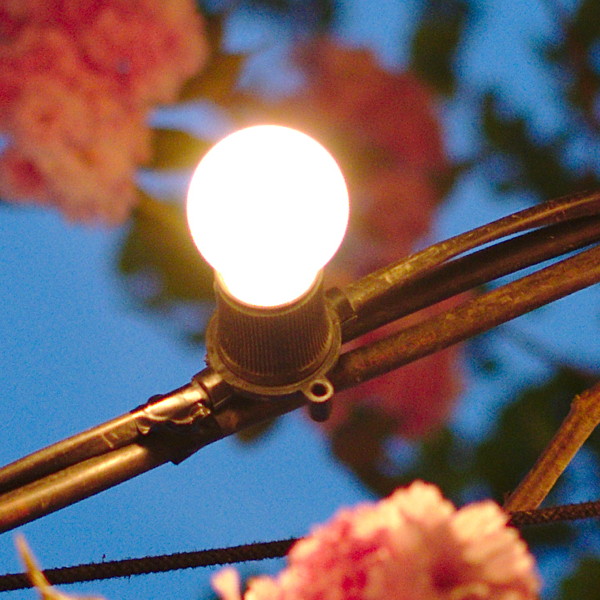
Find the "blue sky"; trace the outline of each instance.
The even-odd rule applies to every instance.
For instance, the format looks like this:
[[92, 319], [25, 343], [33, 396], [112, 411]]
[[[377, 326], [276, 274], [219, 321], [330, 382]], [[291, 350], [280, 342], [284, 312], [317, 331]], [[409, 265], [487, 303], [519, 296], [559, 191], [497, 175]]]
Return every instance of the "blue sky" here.
[[[0, 403], [2, 407], [0, 460], [2, 464], [131, 409], [151, 396], [178, 387], [203, 367], [203, 349], [179, 344], [162, 323], [132, 309], [115, 276], [116, 249], [124, 232], [68, 225], [55, 213], [28, 207], [0, 207]], [[169, 465], [21, 528], [43, 565], [49, 567], [93, 561], [207, 548], [301, 535], [340, 507], [370, 498], [353, 477], [331, 459], [325, 441], [303, 415], [294, 414], [258, 445], [246, 448], [233, 440], [220, 441], [176, 467]], [[557, 111], [551, 82], [541, 78], [534, 51], [522, 41], [533, 33], [542, 37], [556, 34], [542, 3], [532, 2], [526, 12], [517, 0], [480, 3], [480, 16], [461, 55], [460, 64], [473, 86], [500, 85], [518, 106], [531, 111], [541, 132], [555, 128]], [[599, 359], [600, 349], [590, 322], [597, 323], [597, 293], [592, 290], [556, 304], [516, 324], [535, 338], [549, 343], [557, 354], [590, 366]], [[347, 1], [338, 32], [346, 39], [373, 47], [389, 67], [401, 68], [406, 60], [411, 18], [420, 3], [381, 1], [373, 12], [371, 2]], [[456, 425], [466, 438], [479, 428], [492, 426], [496, 408], [516, 387], [543, 377], [547, 367], [506, 342], [497, 342], [516, 371], [511, 383], [471, 378]], [[96, 592], [115, 600], [163, 599], [166, 593], [182, 598], [196, 598], [208, 589], [209, 568], [68, 587], [64, 591]], [[495, 204], [487, 182], [469, 177], [458, 186], [440, 214], [436, 235], [443, 238], [524, 206], [528, 199], [515, 198], [513, 203]], [[479, 141], [475, 127], [458, 119], [468, 108], [469, 98], [444, 109], [449, 147], [459, 157]], [[1, 571], [19, 570], [9, 533], [0, 542]], [[259, 573], [280, 568], [282, 561], [268, 561], [245, 567]], [[242, 19], [232, 30], [232, 45], [248, 43], [235, 28], [249, 25]], [[31, 592], [13, 592], [9, 600], [33, 597]], [[260, 39], [263, 25], [258, 24], [256, 36]]]

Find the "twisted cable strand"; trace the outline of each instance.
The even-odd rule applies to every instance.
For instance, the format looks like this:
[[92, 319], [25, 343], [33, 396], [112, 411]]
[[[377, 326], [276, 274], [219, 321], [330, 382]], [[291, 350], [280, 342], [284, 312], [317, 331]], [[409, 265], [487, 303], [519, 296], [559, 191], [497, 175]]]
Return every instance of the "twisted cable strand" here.
[[510, 524], [518, 527], [531, 525], [546, 524], [554, 522], [567, 521], [599, 517], [600, 515], [600, 501], [587, 502], [536, 509], [516, 511], [512, 513]]
[[[290, 539], [248, 544], [231, 547], [144, 557], [95, 563], [90, 563], [44, 570], [45, 575], [51, 584], [66, 584], [124, 577], [184, 569], [276, 558], [285, 556], [296, 539]], [[33, 587], [25, 573], [10, 573], [0, 576], [0, 591], [10, 591]]]
[[[202, 567], [283, 557], [299, 538], [292, 538], [283, 540], [248, 544], [230, 547], [178, 553], [78, 565], [45, 570], [44, 573], [51, 584], [69, 584], [97, 580], [108, 579]], [[600, 501], [588, 502], [512, 512], [509, 524], [518, 527], [600, 517]], [[0, 576], [0, 592], [31, 588], [31, 583], [25, 573], [10, 573]]]

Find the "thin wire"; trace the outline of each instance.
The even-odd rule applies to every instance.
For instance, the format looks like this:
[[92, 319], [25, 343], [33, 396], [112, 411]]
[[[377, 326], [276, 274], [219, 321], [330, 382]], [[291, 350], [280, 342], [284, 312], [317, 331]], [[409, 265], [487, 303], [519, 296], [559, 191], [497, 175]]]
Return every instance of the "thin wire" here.
[[[297, 538], [248, 544], [230, 547], [144, 557], [95, 563], [90, 563], [44, 570], [45, 575], [51, 584], [68, 584], [172, 571], [177, 570], [277, 558], [285, 556]], [[24, 589], [33, 587], [26, 573], [10, 573], [0, 576], [0, 592]]]
[[596, 518], [600, 516], [600, 501], [590, 501], [592, 502], [577, 503], [537, 509], [517, 511], [511, 513], [511, 517], [510, 524], [519, 527], [534, 525], [540, 525], [558, 522], [578, 520], [592, 518]]
[[[50, 583], [61, 585], [142, 575], [186, 569], [278, 558], [284, 557], [299, 538], [288, 539], [240, 545], [231, 547], [186, 552], [78, 565], [50, 569], [43, 571]], [[509, 524], [516, 527], [520, 527], [600, 517], [600, 500], [538, 509], [512, 512]], [[0, 576], [0, 592], [19, 590], [33, 587], [26, 573], [8, 573]]]

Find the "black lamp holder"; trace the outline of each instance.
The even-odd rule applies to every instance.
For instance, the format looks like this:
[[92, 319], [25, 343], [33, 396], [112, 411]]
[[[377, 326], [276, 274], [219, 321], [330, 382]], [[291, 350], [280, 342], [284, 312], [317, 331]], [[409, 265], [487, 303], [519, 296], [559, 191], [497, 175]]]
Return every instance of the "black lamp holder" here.
[[216, 299], [216, 310], [207, 330], [207, 364], [238, 394], [251, 398], [267, 400], [279, 399], [301, 393], [310, 404], [311, 414], [318, 420], [326, 419], [328, 402], [335, 391], [327, 375], [337, 360], [341, 344], [341, 327], [339, 315], [326, 300], [323, 288], [323, 276], [320, 272], [311, 288], [299, 298], [287, 304], [266, 308], [245, 304], [230, 295], [217, 276], [215, 283]]

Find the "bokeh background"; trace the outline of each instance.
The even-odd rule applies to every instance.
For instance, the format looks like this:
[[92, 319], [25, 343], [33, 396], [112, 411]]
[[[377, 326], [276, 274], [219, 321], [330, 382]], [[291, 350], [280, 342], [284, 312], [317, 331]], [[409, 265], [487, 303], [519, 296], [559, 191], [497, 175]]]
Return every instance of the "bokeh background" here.
[[[140, 203], [120, 226], [70, 222], [55, 208], [12, 202], [0, 203], [0, 404], [2, 408], [0, 462], [5, 463], [131, 409], [153, 395], [179, 387], [204, 366], [202, 332], [211, 311], [210, 277], [191, 249], [181, 211], [192, 166], [213, 141], [245, 123], [272, 121], [297, 124], [326, 141], [349, 173], [355, 215], [350, 237], [331, 273], [332, 281], [346, 281], [417, 248], [543, 200], [597, 186], [599, 170], [600, 5], [592, 0], [466, 1], [263, 0], [231, 3], [201, 2], [212, 57], [181, 95], [185, 102], [152, 111], [154, 157], [136, 173]], [[498, 501], [518, 483], [566, 414], [571, 396], [596, 381], [600, 354], [597, 289], [589, 289], [464, 344], [461, 349], [347, 397], [329, 428], [320, 428], [299, 412], [238, 438], [221, 441], [175, 467], [171, 464], [21, 528], [44, 567], [199, 549], [300, 536], [344, 506], [378, 497], [417, 477], [433, 482], [458, 504], [490, 496]], [[527, 529], [525, 534], [540, 564], [546, 598], [600, 598], [600, 537], [596, 521]], [[71, 586], [68, 591], [100, 594], [112, 599], [210, 598], [210, 568]], [[593, 436], [560, 482], [548, 503], [587, 501], [598, 498], [600, 438]], [[1, 571], [20, 571], [10, 532], [0, 539]], [[283, 559], [242, 565], [244, 575], [279, 571]], [[9, 592], [10, 600], [33, 597], [30, 592]]]

